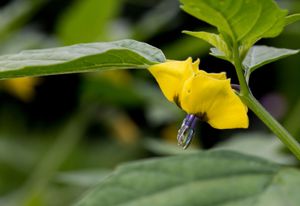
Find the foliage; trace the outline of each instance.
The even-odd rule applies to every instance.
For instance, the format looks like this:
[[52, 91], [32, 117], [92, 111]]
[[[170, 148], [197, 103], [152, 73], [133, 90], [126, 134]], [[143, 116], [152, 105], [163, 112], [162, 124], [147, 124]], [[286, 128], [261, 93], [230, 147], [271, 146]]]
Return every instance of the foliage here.
[[121, 166], [108, 178], [100, 184], [76, 205], [85, 206], [97, 205], [100, 203], [107, 206], [114, 205], [156, 205], [160, 206], [177, 205], [244, 205], [262, 206], [265, 205], [284, 205], [287, 196], [290, 205], [298, 205], [299, 197], [297, 194], [299, 191], [300, 172], [295, 169], [287, 168], [250, 156], [246, 156], [231, 152], [219, 151], [215, 152], [205, 152], [189, 155], [185, 155], [134, 163]]
[[[197, 137], [188, 151], [183, 151], [174, 143], [182, 113], [165, 100], [146, 70], [124, 70], [134, 68], [146, 69], [150, 66], [172, 59], [186, 59], [188, 55], [201, 59], [200, 68], [209, 72], [226, 71], [232, 82], [237, 83], [230, 66], [235, 67], [241, 88], [239, 96], [252, 111], [270, 127], [277, 136], [285, 137], [289, 134], [271, 117], [249, 93], [257, 96], [272, 114], [272, 109], [283, 111], [280, 120], [295, 137], [299, 135], [300, 100], [296, 90], [299, 86], [299, 36], [300, 4], [297, 0], [279, 1], [280, 7], [272, 0], [223, 0], [149, 0], [145, 1], [91, 0], [84, 1], [74, 0], [63, 2], [40, 0], [10, 0], [1, 3], [0, 16], [0, 79], [7, 79], [0, 82], [0, 178], [0, 204], [10, 206], [86, 205], [238, 205], [296, 205], [299, 201], [299, 169], [277, 164], [298, 166], [299, 164], [290, 152], [280, 143], [274, 141], [274, 134], [244, 131], [237, 135], [232, 130], [219, 132], [203, 124], [197, 130]], [[261, 122], [250, 113], [250, 131], [262, 130]], [[30, 93], [25, 94], [22, 80], [9, 78], [27, 77]], [[210, 45], [214, 46], [210, 51], [213, 56], [228, 61], [231, 65], [207, 55]], [[221, 151], [197, 151], [201, 148], [215, 148]], [[180, 2], [182, 10], [198, 19], [183, 14], [179, 9]], [[281, 6], [293, 10], [294, 14], [289, 14]], [[195, 30], [183, 32], [189, 35], [179, 34], [182, 29]], [[138, 159], [160, 156], [150, 160]], [[272, 93], [277, 99], [267, 98]], [[111, 172], [120, 163], [125, 164]], [[253, 92], [248, 91], [250, 82]], [[238, 152], [223, 151], [224, 148]], [[133, 160], [140, 160], [133, 163], [125, 163]], [[214, 29], [206, 27], [208, 22]], [[289, 57], [274, 64], [268, 64]], [[44, 76], [33, 80], [34, 76]], [[298, 143], [293, 138], [292, 145]], [[68, 74], [58, 76], [54, 74]], [[91, 72], [82, 74], [69, 74]]]
[[206, 1], [186, 0], [182, 0], [183, 5], [182, 7], [185, 11], [201, 20], [205, 21], [214, 26], [217, 27], [219, 34], [207, 33], [208, 32], [192, 33], [192, 34], [207, 41], [217, 48], [221, 52], [223, 53], [227, 60], [232, 61], [234, 57], [232, 53], [233, 47], [237, 44], [241, 56], [243, 57], [252, 46], [256, 42], [261, 38], [274, 37], [280, 34], [286, 24], [287, 11], [279, 8], [273, 0], [259, 1], [260, 0], [249, 1], [239, 0], [234, 2], [230, 1], [224, 1], [212, 0]]
[[249, 51], [243, 61], [243, 64], [246, 72], [249, 77], [251, 73], [258, 68], [263, 66], [269, 63], [276, 61], [285, 57], [299, 53], [300, 50], [282, 49], [264, 46], [253, 46]]
[[17, 54], [5, 55], [0, 58], [0, 68], [1, 72], [0, 79], [24, 76], [36, 76], [80, 72], [106, 70], [118, 68], [146, 68], [155, 63], [165, 61], [165, 58], [161, 51], [149, 45], [131, 40], [122, 40], [124, 41], [119, 41], [107, 43], [98, 43], [82, 44], [66, 47], [49, 49], [24, 51]]

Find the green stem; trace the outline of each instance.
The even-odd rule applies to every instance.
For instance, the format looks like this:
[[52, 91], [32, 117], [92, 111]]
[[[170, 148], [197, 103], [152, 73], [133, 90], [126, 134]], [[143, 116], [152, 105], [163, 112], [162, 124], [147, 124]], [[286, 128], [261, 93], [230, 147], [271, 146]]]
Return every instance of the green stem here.
[[244, 72], [241, 60], [240, 59], [239, 51], [238, 46], [239, 45], [235, 44], [233, 49], [233, 53], [234, 61], [233, 63], [236, 69], [237, 74], [240, 85], [240, 93], [242, 96], [245, 95], [249, 94], [250, 92], [248, 85], [244, 76]]
[[241, 97], [243, 101], [265, 124], [287, 147], [300, 161], [300, 144], [296, 141], [294, 137], [290, 135], [288, 131], [276, 120], [273, 117], [270, 113], [266, 111], [264, 107], [258, 102], [252, 94], [249, 94], [249, 95]]
[[235, 67], [240, 85], [241, 90], [240, 91], [240, 96], [242, 100], [265, 124], [287, 147], [300, 161], [300, 144], [296, 141], [294, 137], [290, 135], [288, 131], [277, 121], [273, 117], [270, 113], [268, 113], [265, 109], [255, 98], [251, 93], [244, 75], [244, 71], [242, 63], [240, 58], [238, 46], [239, 45], [235, 44], [233, 49], [233, 53], [234, 61], [233, 63]]

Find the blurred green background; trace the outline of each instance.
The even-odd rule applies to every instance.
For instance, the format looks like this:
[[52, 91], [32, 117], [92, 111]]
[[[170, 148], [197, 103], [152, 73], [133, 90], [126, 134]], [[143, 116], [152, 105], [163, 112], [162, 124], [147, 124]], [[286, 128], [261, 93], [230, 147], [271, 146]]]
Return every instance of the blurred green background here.
[[[203, 123], [197, 128], [197, 133], [191, 148], [184, 152], [176, 144], [176, 135], [185, 114], [165, 99], [151, 75], [146, 70], [121, 70], [99, 73], [76, 74], [33, 78], [24, 78], [0, 81], [0, 205], [52, 206], [69, 205], [79, 199], [90, 188], [105, 177], [119, 164], [139, 159], [192, 152], [200, 149], [227, 148], [257, 155], [286, 164], [296, 164], [294, 159], [253, 114], [249, 112], [251, 124], [249, 130], [216, 130]], [[36, 49], [99, 41], [110, 41], [128, 38], [146, 42], [162, 49], [168, 59], [183, 60], [190, 56], [201, 59], [201, 68], [209, 72], [226, 71], [233, 83], [238, 83], [232, 65], [208, 55], [209, 45], [201, 40], [181, 34], [181, 30], [211, 30], [208, 25], [182, 12], [179, 8], [179, 2], [172, 0], [32, 0], [0, 0], [0, 55], [8, 54], [27, 49]], [[300, 100], [299, 96], [300, 80], [300, 56], [296, 55], [256, 70], [250, 82], [254, 94], [275, 117], [284, 124], [291, 133], [300, 139]], [[296, 49], [300, 49], [300, 23], [289, 26], [278, 38], [262, 40], [259, 44]], [[277, 1], [282, 8], [286, 8], [292, 13], [300, 12], [300, 0], [283, 0]]]

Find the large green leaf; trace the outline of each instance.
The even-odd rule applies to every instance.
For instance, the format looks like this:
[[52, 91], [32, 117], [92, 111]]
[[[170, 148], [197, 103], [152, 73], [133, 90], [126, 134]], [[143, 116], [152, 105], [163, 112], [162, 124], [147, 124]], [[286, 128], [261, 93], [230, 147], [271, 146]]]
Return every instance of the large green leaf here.
[[255, 157], [242, 155], [237, 153], [222, 151], [215, 151], [213, 152], [203, 152], [195, 154], [177, 156], [134, 163], [122, 166], [114, 173], [85, 196], [77, 205], [80, 206], [96, 206], [100, 205], [111, 206], [179, 206], [183, 205], [194, 206], [217, 206], [267, 206], [265, 205], [280, 206], [287, 205], [294, 206], [299, 205], [300, 198], [299, 194], [300, 190], [300, 173], [297, 169], [286, 168]]
[[260, 45], [261, 46], [253, 46], [248, 52], [243, 62], [244, 67], [247, 72], [248, 76], [249, 75], [255, 70], [260, 67], [267, 64], [292, 55], [299, 53], [300, 50], [293, 50], [289, 49], [277, 48]]
[[213, 148], [218, 149], [224, 149], [238, 152], [263, 158], [280, 164], [289, 165], [297, 165], [298, 161], [293, 155], [283, 148], [284, 146], [277, 137], [272, 134], [268, 133], [258, 132], [247, 132], [245, 133], [240, 133], [233, 135], [229, 140], [220, 143]]
[[[226, 42], [229, 48], [235, 43], [238, 43], [240, 47], [242, 56], [256, 41], [262, 38], [274, 37], [281, 33], [286, 23], [287, 10], [281, 10], [273, 0], [263, 0], [265, 1], [257, 0], [228, 0], [224, 1], [216, 0], [181, 0], [183, 10], [199, 19], [208, 23], [216, 27], [220, 33], [220, 37]], [[221, 51], [223, 49], [217, 48]]]
[[37, 50], [28, 50], [16, 54], [0, 56], [0, 79], [27, 76], [34, 76], [69, 73], [96, 71], [120, 68], [146, 68], [158, 62], [164, 62], [165, 58], [162, 52], [158, 49], [145, 43], [139, 42], [132, 40], [123, 40], [114, 42], [100, 43], [80, 44], [71, 46], [56, 48]]

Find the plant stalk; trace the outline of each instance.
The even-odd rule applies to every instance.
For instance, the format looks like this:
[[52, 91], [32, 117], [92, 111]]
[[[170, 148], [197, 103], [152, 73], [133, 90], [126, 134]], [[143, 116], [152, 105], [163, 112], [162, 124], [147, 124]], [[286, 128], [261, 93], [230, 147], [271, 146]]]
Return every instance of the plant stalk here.
[[291, 152], [296, 156], [299, 161], [300, 159], [300, 145], [290, 133], [267, 111], [265, 109], [255, 98], [255, 97], [251, 94], [246, 96], [241, 97], [241, 98], [246, 105], [264, 122], [266, 126], [268, 126], [271, 131], [280, 139], [282, 143], [284, 143]]
[[239, 49], [237, 43], [235, 43], [233, 47], [233, 64], [236, 70], [240, 86], [240, 94], [241, 96], [249, 94], [250, 92], [248, 85], [244, 76], [244, 72], [241, 60], [240, 61]]
[[236, 43], [233, 48], [233, 63], [236, 70], [241, 89], [239, 95], [242, 100], [257, 116], [259, 118], [263, 121], [266, 126], [268, 126], [271, 131], [281, 140], [283, 144], [285, 144], [290, 151], [296, 156], [299, 161], [300, 159], [300, 145], [290, 133], [267, 111], [265, 109], [255, 98], [252, 94], [250, 90], [244, 75], [244, 71], [241, 59], [240, 58], [238, 46]]

